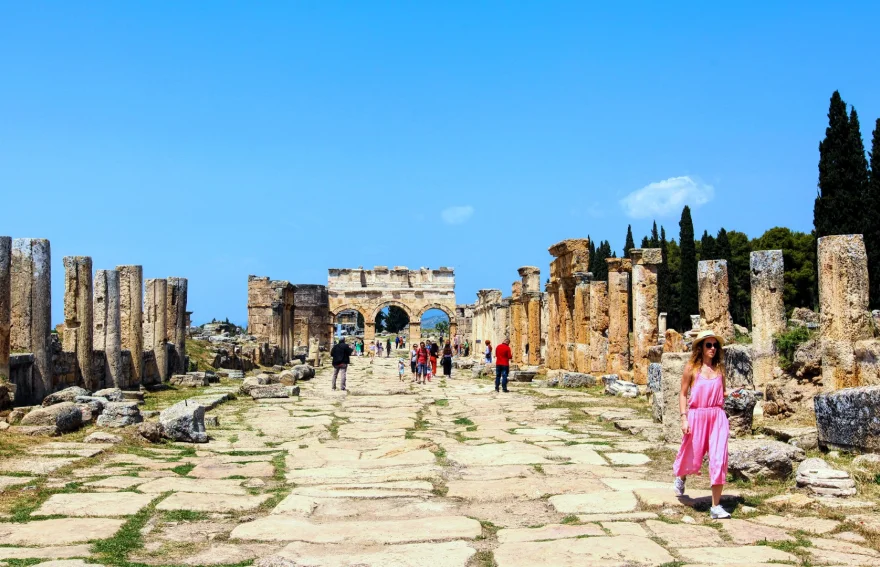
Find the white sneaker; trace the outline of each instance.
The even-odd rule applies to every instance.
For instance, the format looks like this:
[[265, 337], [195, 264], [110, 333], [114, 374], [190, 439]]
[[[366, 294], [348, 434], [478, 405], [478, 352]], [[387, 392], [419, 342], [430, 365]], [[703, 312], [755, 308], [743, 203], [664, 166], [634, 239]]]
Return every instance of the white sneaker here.
[[685, 492], [685, 480], [681, 478], [677, 477], [676, 478], [673, 485], [674, 492], [677, 497], [684, 496]]
[[710, 515], [711, 519], [726, 519], [731, 517], [729, 513], [720, 505], [710, 507]]

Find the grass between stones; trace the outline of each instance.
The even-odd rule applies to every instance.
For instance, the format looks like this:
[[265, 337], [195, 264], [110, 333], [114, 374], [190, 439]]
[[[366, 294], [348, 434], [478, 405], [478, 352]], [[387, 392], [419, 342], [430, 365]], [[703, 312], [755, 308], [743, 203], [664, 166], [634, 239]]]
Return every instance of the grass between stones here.
[[439, 399], [435, 400], [434, 404], [438, 406], [445, 407], [449, 405], [449, 400], [447, 399]]
[[195, 465], [191, 464], [184, 464], [172, 468], [171, 471], [181, 476], [185, 476], [195, 468]]
[[96, 555], [97, 562], [107, 565], [125, 566], [129, 564], [128, 557], [130, 553], [143, 547], [143, 540], [142, 531], [151, 517], [159, 500], [172, 494], [168, 492], [153, 500], [150, 504], [128, 519], [113, 537], [95, 542], [92, 546], [91, 552]]
[[204, 520], [208, 517], [207, 513], [189, 510], [175, 510], [171, 511], [163, 511], [161, 518], [163, 522], [191, 522]]
[[474, 426], [474, 422], [468, 418], [464, 417], [455, 419], [453, 423], [457, 425], [472, 426]]
[[494, 558], [493, 550], [480, 550], [474, 555], [468, 563], [468, 567], [497, 567], [497, 563]]

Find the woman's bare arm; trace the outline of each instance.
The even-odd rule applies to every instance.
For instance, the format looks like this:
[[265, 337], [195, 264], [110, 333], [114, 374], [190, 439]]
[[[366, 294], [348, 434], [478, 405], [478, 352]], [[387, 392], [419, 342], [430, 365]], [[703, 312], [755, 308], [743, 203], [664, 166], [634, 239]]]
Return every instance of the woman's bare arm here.
[[689, 432], [689, 426], [687, 420], [687, 397], [693, 378], [693, 369], [691, 363], [688, 363], [685, 367], [682, 377], [679, 398], [679, 405], [681, 417], [681, 428], [683, 433], [686, 434]]

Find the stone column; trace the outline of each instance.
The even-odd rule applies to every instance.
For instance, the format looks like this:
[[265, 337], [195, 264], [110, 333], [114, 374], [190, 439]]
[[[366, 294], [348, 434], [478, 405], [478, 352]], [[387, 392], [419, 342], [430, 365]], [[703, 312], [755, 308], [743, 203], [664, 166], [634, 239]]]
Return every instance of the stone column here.
[[143, 352], [144, 348], [143, 331], [143, 268], [139, 265], [126, 265], [115, 268], [119, 274], [120, 306], [120, 326], [121, 348], [130, 352], [131, 367], [129, 383], [123, 385], [126, 387], [137, 386], [141, 384], [143, 376]]
[[593, 281], [590, 285], [590, 315], [591, 333], [590, 337], [591, 365], [591, 372], [601, 374], [605, 372], [607, 367], [608, 345], [608, 339], [606, 335], [609, 323], [608, 308], [608, 283], [604, 281]]
[[562, 349], [561, 345], [563, 338], [563, 330], [561, 327], [561, 319], [559, 315], [559, 283], [551, 281], [546, 287], [548, 307], [549, 323], [547, 341], [547, 365], [549, 369], [558, 369], [562, 368], [561, 361], [561, 353]]
[[541, 348], [542, 338], [541, 315], [542, 308], [541, 303], [541, 291], [527, 292], [528, 341], [529, 348], [528, 361], [529, 365], [541, 365]]
[[17, 399], [38, 403], [53, 390], [52, 357], [50, 344], [51, 320], [51, 252], [49, 240], [44, 239], [19, 238], [12, 240], [11, 277], [11, 316], [10, 345], [12, 351], [33, 353], [34, 357], [30, 392], [17, 392]]
[[510, 301], [510, 345], [512, 356], [512, 360], [514, 364], [521, 364], [525, 363], [524, 356], [524, 343], [522, 342], [524, 311], [523, 306], [522, 285], [521, 281], [517, 281], [512, 284], [512, 293]]
[[657, 282], [658, 266], [662, 261], [661, 248], [649, 248], [647, 249], [632, 249], [630, 253], [632, 264], [633, 316], [634, 347], [633, 360], [633, 381], [637, 384], [647, 384], [648, 354], [648, 349], [658, 343], [658, 311]]
[[873, 337], [868, 306], [869, 296], [867, 258], [862, 235], [839, 235], [820, 238], [818, 242], [820, 321], [820, 332], [823, 386], [825, 391], [860, 386], [854, 352], [854, 342]]
[[95, 349], [104, 351], [105, 367], [105, 387], [121, 387], [123, 374], [121, 350], [120, 304], [119, 273], [115, 270], [98, 270], [95, 275], [94, 298], [94, 337]]
[[575, 288], [574, 297], [574, 327], [575, 333], [574, 368], [577, 372], [586, 373], [590, 372], [590, 321], [589, 312], [590, 282], [587, 274], [583, 274]]
[[560, 339], [560, 367], [566, 370], [575, 370], [574, 354], [575, 346], [574, 301], [576, 282], [573, 277], [568, 277], [560, 280], [559, 292], [558, 296], [559, 300], [559, 306], [558, 315], [560, 320], [559, 325], [561, 335]]
[[667, 312], [660, 312], [658, 318], [658, 336], [664, 336], [667, 329]]
[[735, 336], [732, 319], [729, 309], [729, 286], [727, 260], [708, 260], [698, 262], [699, 309], [701, 329], [711, 329], [727, 343], [733, 342]]
[[12, 251], [12, 239], [7, 236], [0, 236], [0, 384], [8, 382], [10, 378], [9, 360], [10, 356], [11, 296], [11, 273]]
[[627, 258], [607, 258], [606, 262], [608, 266], [608, 353], [607, 372], [620, 375], [624, 379], [629, 378], [630, 359], [629, 336], [629, 299], [631, 260]]
[[784, 331], [786, 327], [785, 307], [783, 302], [784, 282], [784, 273], [783, 252], [779, 250], [750, 252], [751, 309], [752, 325], [751, 335], [752, 341], [753, 373], [755, 386], [762, 387], [772, 379], [772, 372], [777, 363], [777, 354], [773, 338], [775, 334]]
[[84, 387], [92, 392], [100, 388], [92, 366], [93, 340], [93, 316], [92, 261], [90, 257], [80, 256], [68, 256], [63, 258], [63, 264], [65, 271], [64, 322], [62, 345], [64, 351], [75, 353], [77, 364], [77, 373]]
[[145, 283], [145, 307], [143, 331], [144, 342], [147, 348], [153, 351], [157, 366], [160, 380], [165, 383], [169, 378], [168, 370], [167, 329], [167, 281], [163, 279], [147, 279]]
[[[173, 374], [181, 374], [187, 371], [185, 360], [186, 338], [186, 313], [188, 282], [187, 278], [169, 277], [167, 281], [167, 297], [166, 301], [167, 309], [168, 341], [173, 347], [170, 357], [169, 372]], [[293, 344], [290, 340], [290, 331], [293, 327], [292, 317], [288, 314], [289, 322], [285, 357], [283, 361], [288, 362], [292, 357]]]
[[510, 314], [509, 299], [501, 299], [495, 306], [495, 314], [494, 329], [495, 341], [492, 346], [493, 350], [493, 362], [495, 358], [494, 355], [495, 348], [507, 338], [509, 338], [510, 332], [509, 324]]

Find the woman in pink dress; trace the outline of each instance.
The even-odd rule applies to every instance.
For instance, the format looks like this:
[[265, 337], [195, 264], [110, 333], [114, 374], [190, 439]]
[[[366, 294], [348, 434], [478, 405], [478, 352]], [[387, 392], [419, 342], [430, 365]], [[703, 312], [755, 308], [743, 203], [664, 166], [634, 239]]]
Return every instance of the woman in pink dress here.
[[709, 470], [712, 495], [711, 519], [729, 519], [730, 515], [720, 504], [723, 486], [727, 479], [729, 423], [723, 407], [726, 390], [725, 374], [721, 339], [710, 330], [700, 332], [694, 341], [690, 360], [686, 366], [682, 377], [679, 401], [683, 439], [673, 467], [676, 478], [673, 486], [677, 496], [684, 496], [686, 475], [699, 474], [704, 456], [709, 454]]

